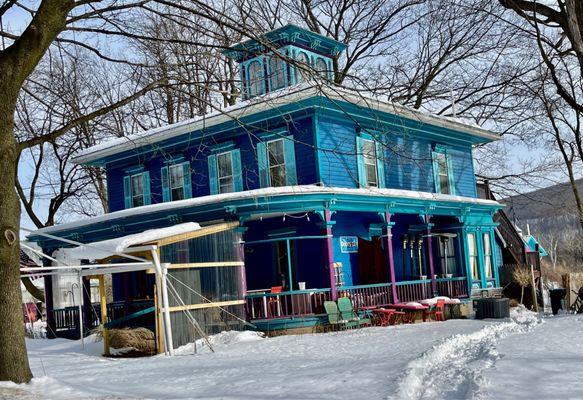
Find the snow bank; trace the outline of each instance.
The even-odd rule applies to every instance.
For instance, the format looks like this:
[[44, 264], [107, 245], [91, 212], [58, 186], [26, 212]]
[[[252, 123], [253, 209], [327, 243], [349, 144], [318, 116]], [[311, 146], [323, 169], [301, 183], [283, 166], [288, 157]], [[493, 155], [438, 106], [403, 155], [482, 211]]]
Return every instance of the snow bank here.
[[[224, 331], [218, 334], [209, 336], [208, 341], [215, 350], [239, 343], [253, 342], [265, 339], [265, 335], [261, 332], [251, 331]], [[189, 355], [193, 354], [195, 346], [197, 354], [198, 352], [204, 353], [210, 351], [205, 340], [203, 339], [199, 339], [194, 343], [190, 343], [175, 349], [175, 355]]]
[[71, 259], [96, 260], [106, 258], [117, 253], [121, 253], [129, 247], [158, 240], [167, 237], [190, 232], [200, 229], [200, 225], [193, 222], [188, 222], [164, 228], [147, 230], [142, 232], [121, 237], [87, 244], [73, 248], [63, 249], [59, 250], [59, 254]]
[[424, 305], [435, 306], [438, 300], [444, 300], [449, 304], [458, 304], [462, 302], [460, 300], [456, 298], [452, 299], [446, 296], [439, 296], [428, 299], [425, 299], [418, 302]]

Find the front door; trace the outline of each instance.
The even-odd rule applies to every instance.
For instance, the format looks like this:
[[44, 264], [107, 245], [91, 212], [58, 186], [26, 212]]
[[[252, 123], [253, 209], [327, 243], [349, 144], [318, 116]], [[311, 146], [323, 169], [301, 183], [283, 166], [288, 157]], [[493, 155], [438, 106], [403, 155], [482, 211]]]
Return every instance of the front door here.
[[359, 238], [359, 279], [357, 284], [362, 285], [378, 283], [384, 283], [389, 282], [389, 273], [384, 250], [382, 246], [382, 242], [380, 237], [373, 237], [371, 241]]

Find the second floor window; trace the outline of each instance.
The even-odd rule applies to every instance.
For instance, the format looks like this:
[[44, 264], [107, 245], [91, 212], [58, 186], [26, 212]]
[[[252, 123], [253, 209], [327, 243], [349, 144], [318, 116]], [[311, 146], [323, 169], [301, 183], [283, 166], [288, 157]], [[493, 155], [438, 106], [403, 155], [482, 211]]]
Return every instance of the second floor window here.
[[173, 165], [169, 167], [169, 176], [170, 190], [171, 200], [181, 200], [185, 198], [184, 193], [184, 174], [183, 167], [180, 163], [179, 165]]
[[433, 163], [433, 167], [435, 186], [436, 193], [447, 194], [455, 194], [453, 182], [453, 175], [451, 160], [450, 156], [443, 151], [435, 151], [432, 153]]
[[295, 69], [296, 69], [296, 83], [304, 82], [309, 76], [307, 69], [310, 67], [309, 58], [307, 54], [303, 52], [299, 52], [296, 59], [298, 64]]
[[151, 200], [150, 187], [150, 179], [148, 171], [137, 173], [130, 173], [124, 177], [123, 183], [124, 185], [124, 204], [126, 209], [150, 204]]
[[163, 202], [187, 199], [192, 197], [192, 189], [191, 178], [190, 163], [187, 161], [174, 164], [168, 166], [162, 167], [161, 172]]
[[356, 141], [358, 174], [358, 179], [359, 187], [377, 187], [381, 188], [385, 187], [384, 176], [384, 164], [383, 149], [381, 144], [371, 139], [361, 137], [357, 137]]
[[217, 155], [217, 169], [219, 193], [230, 193], [235, 191], [234, 186], [234, 179], [232, 157], [232, 152], [226, 152]]
[[315, 65], [315, 69], [322, 78], [326, 79], [328, 75], [328, 69], [326, 61], [322, 58], [318, 57], [316, 60]]
[[136, 207], [144, 205], [144, 187], [142, 174], [131, 175], [131, 185], [132, 207]]
[[273, 140], [257, 143], [257, 157], [261, 187], [276, 187], [297, 185], [297, 177], [295, 155], [295, 145], [293, 137], [290, 135]]
[[277, 139], [279, 140], [274, 140], [267, 143], [268, 157], [269, 168], [270, 186], [275, 187], [286, 186], [286, 167], [284, 149], [284, 139]]

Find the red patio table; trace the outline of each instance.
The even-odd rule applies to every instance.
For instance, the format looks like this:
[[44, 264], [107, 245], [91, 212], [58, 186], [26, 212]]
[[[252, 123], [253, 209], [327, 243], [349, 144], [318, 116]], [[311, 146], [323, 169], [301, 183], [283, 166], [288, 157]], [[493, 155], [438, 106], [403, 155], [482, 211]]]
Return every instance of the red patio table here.
[[[373, 314], [378, 318], [378, 326], [387, 326], [396, 324], [400, 316], [401, 320], [402, 320], [405, 314], [404, 312], [398, 311], [391, 309], [378, 308], [372, 310]], [[391, 324], [391, 317], [395, 316], [395, 317]]]
[[409, 314], [409, 318], [403, 318], [403, 322], [408, 323], [415, 323], [418, 312], [422, 312], [422, 316], [424, 323], [426, 320], [426, 314], [423, 312], [429, 309], [429, 306], [424, 305], [420, 304], [402, 303], [396, 304], [390, 304], [385, 307], [398, 310], [405, 312]]

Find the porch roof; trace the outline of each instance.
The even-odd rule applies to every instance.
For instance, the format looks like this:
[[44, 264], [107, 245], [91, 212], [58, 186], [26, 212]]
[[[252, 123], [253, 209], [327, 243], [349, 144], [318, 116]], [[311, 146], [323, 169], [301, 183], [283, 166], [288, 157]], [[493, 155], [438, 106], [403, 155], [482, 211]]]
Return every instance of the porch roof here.
[[212, 195], [127, 209], [83, 220], [40, 229], [28, 235], [30, 240], [46, 244], [51, 241], [40, 234], [52, 234], [62, 237], [75, 237], [80, 241], [90, 240], [97, 241], [143, 231], [144, 229], [168, 226], [184, 221], [198, 221], [202, 223], [220, 220], [237, 219], [248, 219], [263, 215], [312, 211], [320, 211], [326, 209], [341, 211], [405, 213], [460, 216], [465, 215], [481, 215], [489, 218], [494, 211], [502, 207], [501, 203], [491, 200], [396, 189], [326, 187], [314, 185], [303, 185], [273, 188], [267, 188], [231, 193]]

